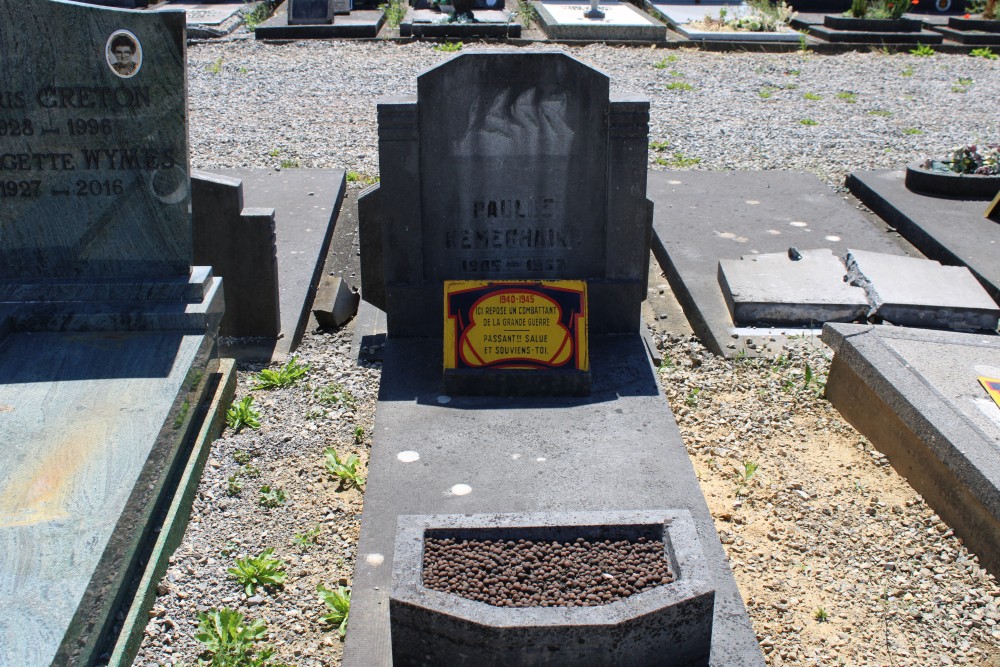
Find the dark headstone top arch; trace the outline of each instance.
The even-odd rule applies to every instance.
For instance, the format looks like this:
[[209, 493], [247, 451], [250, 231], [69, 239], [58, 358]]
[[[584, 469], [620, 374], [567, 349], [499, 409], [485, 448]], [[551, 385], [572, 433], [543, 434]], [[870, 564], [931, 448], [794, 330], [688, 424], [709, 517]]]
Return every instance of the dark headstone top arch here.
[[387, 311], [390, 335], [441, 335], [441, 281], [452, 279], [580, 279], [588, 281], [591, 304], [591, 328], [595, 333], [636, 331], [639, 323], [639, 306], [645, 294], [651, 205], [645, 199], [648, 102], [640, 99], [611, 99], [609, 76], [559, 51], [502, 52], [464, 53], [419, 75], [417, 99], [386, 99], [379, 103], [381, 185], [361, 199], [364, 298]]

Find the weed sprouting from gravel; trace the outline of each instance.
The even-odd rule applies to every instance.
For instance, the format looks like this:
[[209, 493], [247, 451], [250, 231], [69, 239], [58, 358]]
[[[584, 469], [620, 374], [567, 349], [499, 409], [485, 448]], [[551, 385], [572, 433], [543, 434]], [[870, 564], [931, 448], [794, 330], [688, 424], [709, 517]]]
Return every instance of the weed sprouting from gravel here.
[[334, 382], [314, 389], [313, 394], [314, 399], [321, 404], [330, 406], [341, 405], [349, 409], [354, 409], [357, 403], [356, 397], [340, 383]]
[[340, 584], [336, 590], [327, 589], [323, 584], [318, 584], [316, 590], [320, 599], [330, 611], [321, 616], [321, 620], [328, 625], [336, 626], [341, 640], [345, 637], [349, 616], [351, 597], [351, 590]]
[[258, 587], [280, 587], [284, 585], [287, 575], [284, 571], [285, 565], [281, 558], [272, 558], [274, 547], [269, 547], [255, 557], [239, 558], [235, 559], [234, 566], [226, 570], [243, 588], [248, 597], [253, 596]]
[[282, 489], [275, 487], [273, 488], [269, 485], [265, 485], [260, 488], [260, 494], [258, 502], [262, 507], [272, 509], [283, 505], [287, 500], [287, 495]]
[[269, 662], [275, 649], [259, 643], [266, 637], [266, 625], [263, 620], [257, 619], [250, 621], [240, 612], [227, 608], [209, 610], [198, 614], [198, 630], [194, 638], [205, 647], [205, 653], [210, 655], [209, 662], [198, 662], [205, 667], [284, 667], [280, 664]]
[[233, 403], [227, 411], [226, 417], [227, 425], [237, 433], [245, 426], [254, 429], [260, 429], [260, 413], [252, 407], [253, 397], [247, 394], [241, 401]]
[[309, 364], [299, 364], [296, 357], [291, 357], [283, 366], [276, 370], [264, 368], [255, 376], [254, 390], [268, 390], [288, 387], [293, 385], [307, 374], [309, 368]]
[[346, 487], [353, 486], [364, 486], [365, 480], [361, 477], [357, 468], [360, 462], [358, 456], [352, 453], [345, 459], [341, 459], [335, 449], [331, 448], [324, 449], [325, 463], [325, 467], [328, 472], [340, 480], [341, 484]]
[[295, 534], [293, 537], [293, 542], [299, 549], [304, 551], [318, 543], [319, 536], [322, 532], [322, 528], [320, 525], [316, 525], [302, 533]]

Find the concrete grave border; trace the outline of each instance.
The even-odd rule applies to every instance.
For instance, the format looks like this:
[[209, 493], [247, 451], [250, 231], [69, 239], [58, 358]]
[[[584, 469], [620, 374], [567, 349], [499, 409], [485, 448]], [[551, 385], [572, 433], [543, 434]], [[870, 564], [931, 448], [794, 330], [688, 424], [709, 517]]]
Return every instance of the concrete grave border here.
[[1000, 443], [959, 409], [889, 344], [895, 340], [941, 343], [961, 348], [975, 346], [993, 350], [1000, 366], [1000, 337], [873, 325], [826, 324], [821, 339], [836, 351], [826, 387], [826, 396], [843, 416], [887, 456], [890, 462], [979, 558], [984, 568], [1000, 576]]
[[[393, 656], [395, 664], [442, 663], [460, 654], [465, 662], [500, 660], [516, 664], [542, 664], [556, 659], [563, 664], [605, 664], [610, 651], [617, 661], [632, 664], [688, 665], [707, 664], [711, 646], [714, 591], [691, 513], [686, 510], [656, 510], [464, 515], [401, 515], [397, 522], [390, 609]], [[502, 608], [425, 588], [422, 581], [424, 542], [429, 533], [444, 533], [465, 539], [480, 535], [482, 539], [497, 539], [496, 533], [517, 533], [518, 529], [531, 534], [531, 539], [571, 539], [585, 532], [596, 534], [591, 539], [606, 539], [650, 529], [660, 533], [675, 581], [608, 604], [586, 607], [534, 607]]]

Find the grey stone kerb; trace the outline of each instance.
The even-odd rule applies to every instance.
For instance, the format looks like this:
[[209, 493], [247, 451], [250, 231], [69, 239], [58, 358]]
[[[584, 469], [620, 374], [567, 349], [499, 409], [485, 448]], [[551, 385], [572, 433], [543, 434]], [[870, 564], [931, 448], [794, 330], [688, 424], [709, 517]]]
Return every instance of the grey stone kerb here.
[[[393, 665], [438, 664], [465, 665], [508, 664], [526, 665], [545, 664], [599, 665], [614, 664], [707, 665], [710, 653], [715, 593], [691, 514], [686, 510], [406, 516], [398, 517], [390, 607]], [[584, 535], [588, 539], [620, 539], [649, 534], [663, 540], [665, 554], [676, 580], [612, 603], [589, 607], [536, 607], [502, 608], [426, 588], [422, 582], [424, 538], [432, 534], [460, 539], [496, 539], [571, 540]]]
[[418, 98], [388, 98], [378, 104], [381, 185], [362, 194], [359, 204], [361, 235], [363, 298], [387, 312], [389, 336], [441, 336], [442, 326], [442, 281], [452, 279], [582, 279], [588, 281], [591, 333], [625, 333], [639, 330], [639, 306], [645, 295], [652, 207], [645, 197], [649, 102], [639, 98], [609, 98], [609, 76], [559, 51], [531, 51], [512, 53], [467, 52], [418, 75]]

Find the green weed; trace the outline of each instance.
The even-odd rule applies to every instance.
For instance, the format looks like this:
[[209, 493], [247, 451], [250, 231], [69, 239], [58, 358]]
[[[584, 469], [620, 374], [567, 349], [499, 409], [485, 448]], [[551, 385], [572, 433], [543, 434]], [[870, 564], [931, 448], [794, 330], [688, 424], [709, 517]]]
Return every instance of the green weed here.
[[803, 96], [804, 99], [812, 101], [817, 101], [822, 99], [822, 96], [810, 92], [806, 92]]
[[912, 55], [922, 57], [933, 56], [936, 52], [931, 46], [920, 44], [916, 48], [910, 49], [909, 53]]
[[693, 388], [688, 394], [685, 399], [685, 403], [690, 407], [697, 407], [699, 400], [699, 396], [701, 393], [701, 388]]
[[529, 29], [540, 20], [538, 12], [529, 0], [518, 0], [516, 11], [518, 17], [524, 29]]
[[769, 87], [763, 87], [758, 92], [758, 96], [762, 99], [769, 99], [772, 97], [774, 89]]
[[360, 459], [354, 454], [352, 454], [342, 461], [334, 448], [328, 448], [324, 450], [325, 462], [325, 467], [330, 474], [340, 479], [342, 485], [347, 486], [353, 485], [358, 487], [362, 486], [365, 482], [364, 478], [359, 476], [357, 469]]
[[912, 66], [907, 66], [901, 71], [901, 75], [905, 77], [910, 77], [914, 75], [914, 70]]
[[674, 81], [669, 83], [664, 87], [668, 90], [675, 90], [688, 91], [693, 90], [694, 87], [690, 84], [686, 82], [682, 81]]
[[752, 479], [755, 475], [759, 468], [758, 464], [748, 459], [743, 461], [742, 467], [737, 467], [734, 474], [735, 494], [738, 498], [744, 495]]
[[273, 488], [269, 485], [265, 485], [260, 488], [260, 495], [258, 501], [260, 505], [266, 508], [275, 508], [285, 503], [287, 499], [286, 493], [281, 489], [277, 487]]
[[206, 71], [211, 74], [220, 74], [222, 70], [223, 57], [221, 56], [207, 66], [206, 67]]
[[261, 472], [260, 468], [255, 465], [251, 464], [247, 464], [240, 470], [240, 474], [241, 474], [249, 478], [258, 478], [261, 476]]
[[654, 141], [649, 143], [649, 148], [656, 152], [663, 152], [667, 150], [670, 146], [670, 142], [666, 141]]
[[409, 3], [402, 0], [389, 0], [391, 1], [378, 7], [383, 11], [387, 25], [391, 28], [398, 28], [404, 17], [408, 9]]
[[853, 92], [845, 91], [841, 91], [836, 94], [836, 98], [843, 100], [848, 103], [856, 103], [857, 99], [857, 94]]
[[800, 124], [808, 126], [815, 126], [819, 124], [818, 122], [814, 120], [809, 118], [799, 120]]
[[882, 117], [890, 117], [893, 115], [890, 111], [878, 109], [874, 109], [867, 112], [869, 116], [870, 115]]
[[272, 558], [274, 547], [265, 549], [258, 557], [239, 558], [235, 559], [235, 566], [228, 569], [228, 573], [243, 587], [247, 596], [253, 596], [258, 587], [282, 587], [288, 575], [284, 571], [285, 564], [280, 558]]
[[331, 383], [318, 388], [314, 390], [313, 395], [315, 400], [324, 405], [341, 405], [352, 410], [356, 407], [356, 399], [351, 392], [339, 383]]
[[279, 667], [268, 661], [274, 652], [271, 647], [263, 645], [258, 648], [258, 643], [266, 637], [266, 625], [260, 618], [249, 622], [241, 612], [227, 608], [222, 608], [197, 613], [198, 629], [194, 637], [205, 647], [205, 652], [212, 656], [209, 662], [199, 662], [206, 667]]
[[679, 152], [675, 152], [672, 157], [668, 158], [664, 157], [656, 157], [655, 162], [660, 165], [672, 168], [685, 168], [696, 165], [700, 163], [700, 158], [688, 157]]
[[242, 482], [238, 472], [227, 478], [226, 494], [231, 497], [240, 495], [242, 488]]
[[435, 51], [449, 53], [456, 52], [460, 51], [463, 47], [463, 42], [445, 42], [437, 45], [433, 47]]
[[245, 426], [254, 429], [260, 429], [260, 413], [252, 408], [253, 396], [247, 395], [241, 401], [233, 403], [227, 411], [226, 416], [227, 425], [237, 433]]
[[346, 181], [349, 183], [359, 183], [365, 185], [370, 185], [378, 182], [380, 178], [371, 176], [355, 171], [347, 171], [346, 176]]
[[342, 640], [345, 636], [349, 616], [351, 596], [351, 591], [340, 584], [336, 590], [327, 589], [323, 584], [318, 584], [316, 589], [320, 599], [328, 608], [329, 612], [321, 616], [321, 620], [325, 623], [337, 627], [338, 633]]
[[269, 151], [268, 154], [271, 157], [277, 157], [280, 153], [280, 149], [276, 148]]
[[981, 57], [990, 60], [995, 60], [1000, 58], [1000, 55], [996, 54], [992, 52], [991, 48], [987, 47], [983, 47], [970, 50], [969, 57]]
[[359, 445], [363, 444], [365, 433], [364, 428], [360, 425], [355, 427], [354, 432], [353, 432], [355, 444]]
[[309, 365], [298, 364], [296, 357], [291, 357], [286, 364], [277, 370], [263, 369], [255, 376], [256, 383], [253, 387], [254, 390], [282, 388], [288, 387], [294, 384], [300, 379], [305, 376], [309, 369]]
[[233, 453], [233, 458], [236, 463], [241, 465], [245, 465], [251, 461], [253, 457], [250, 453], [243, 450], [238, 450]]
[[280, 164], [281, 168], [285, 169], [298, 168], [301, 166], [300, 160], [296, 158], [289, 158], [287, 159], [283, 159]]
[[672, 54], [654, 64], [654, 68], [661, 69], [667, 68], [669, 64], [676, 62], [678, 59], [678, 55]]
[[827, 622], [829, 619], [829, 615], [827, 611], [822, 607], [818, 607], [814, 613], [814, 618], [819, 622]]
[[321, 525], [316, 525], [305, 532], [293, 535], [293, 543], [301, 549], [305, 550], [318, 542], [318, 538], [322, 531]]
[[[268, 19], [272, 14], [275, 4], [270, 0], [266, 1], [260, 2], [252, 6], [248, 11], [243, 14], [244, 25], [248, 31], [254, 31], [258, 25]], [[246, 4], [248, 6], [252, 4], [248, 0]]]
[[910, 128], [905, 128], [901, 131], [906, 135], [920, 135], [924, 133], [921, 129], [912, 127]]

